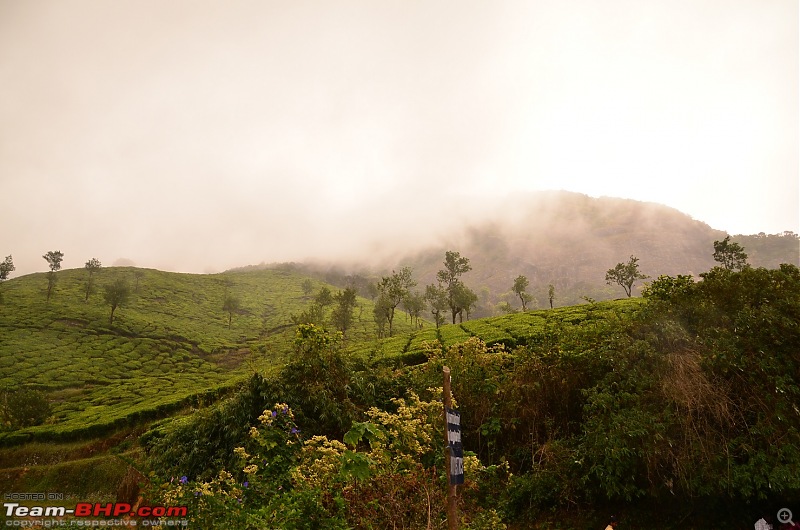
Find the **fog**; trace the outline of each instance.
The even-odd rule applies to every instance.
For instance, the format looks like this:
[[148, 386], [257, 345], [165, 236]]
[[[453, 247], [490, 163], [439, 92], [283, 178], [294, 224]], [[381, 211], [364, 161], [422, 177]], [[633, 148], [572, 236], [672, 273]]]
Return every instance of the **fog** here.
[[663, 203], [728, 233], [800, 231], [799, 195], [798, 8], [797, 0], [653, 1], [390, 2], [136, 1], [65, 0], [33, 2], [0, 0], [0, 256], [13, 255], [17, 276], [46, 269], [43, 253], [61, 249], [65, 268], [80, 267], [93, 256], [108, 266], [123, 258], [139, 266], [186, 272], [211, 272], [261, 262], [318, 260], [383, 261], [445, 238], [452, 230], [502, 214], [509, 197], [534, 190], [559, 189]]

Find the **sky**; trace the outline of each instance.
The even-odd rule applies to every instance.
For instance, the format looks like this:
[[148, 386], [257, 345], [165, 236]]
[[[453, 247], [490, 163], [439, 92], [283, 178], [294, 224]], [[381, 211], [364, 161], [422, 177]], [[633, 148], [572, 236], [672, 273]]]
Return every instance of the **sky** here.
[[108, 266], [124, 257], [139, 266], [186, 272], [210, 272], [264, 262], [359, 258], [389, 253], [404, 245], [428, 243], [454, 227], [492, 215], [504, 197], [531, 191], [557, 189], [663, 203], [730, 234], [800, 232], [800, 156], [799, 17], [797, 0], [728, 0], [324, 1], [0, 0], [0, 257], [11, 254], [17, 268], [12, 277], [48, 269], [41, 256], [50, 249], [63, 251], [63, 268], [80, 267], [93, 256]]

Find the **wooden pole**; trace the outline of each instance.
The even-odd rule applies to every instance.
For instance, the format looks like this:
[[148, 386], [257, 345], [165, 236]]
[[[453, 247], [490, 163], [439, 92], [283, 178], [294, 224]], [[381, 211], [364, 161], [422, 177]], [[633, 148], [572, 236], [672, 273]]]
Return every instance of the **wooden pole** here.
[[451, 409], [451, 380], [449, 367], [445, 366], [443, 368], [444, 379], [443, 390], [443, 400], [444, 408], [443, 412], [444, 420], [445, 448], [445, 465], [447, 472], [448, 495], [447, 498], [447, 510], [448, 530], [457, 530], [458, 526], [457, 502], [457, 486], [451, 483], [450, 477], [451, 469], [451, 453], [449, 445], [449, 437], [447, 415], [447, 409]]

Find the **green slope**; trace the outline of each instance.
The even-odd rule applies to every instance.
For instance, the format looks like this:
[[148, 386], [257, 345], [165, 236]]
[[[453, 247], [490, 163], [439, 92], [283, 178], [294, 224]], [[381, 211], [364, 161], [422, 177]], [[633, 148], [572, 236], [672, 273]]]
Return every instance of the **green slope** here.
[[[35, 274], [13, 279], [0, 286], [0, 390], [34, 389], [43, 391], [52, 405], [52, 417], [43, 425], [0, 433], [0, 443], [16, 443], [32, 439], [68, 439], [106, 432], [118, 427], [163, 414], [199, 400], [213, 399], [255, 369], [263, 370], [282, 362], [290, 350], [294, 329], [290, 316], [303, 310], [311, 302], [300, 287], [305, 277], [288, 271], [267, 270], [213, 275], [192, 275], [131, 268], [107, 268], [98, 275], [96, 292], [85, 302], [86, 270], [61, 270], [51, 301], [46, 301], [47, 275]], [[129, 304], [116, 310], [113, 326], [109, 324], [110, 307], [103, 300], [103, 287], [119, 277], [127, 278], [134, 292]], [[350, 340], [367, 340], [375, 335], [371, 302], [361, 299]], [[241, 299], [241, 306], [228, 328], [228, 314], [221, 310], [226, 291]], [[410, 328], [398, 318], [398, 329]]]
[[494, 317], [464, 321], [460, 323], [444, 325], [437, 329], [430, 327], [374, 342], [357, 344], [351, 348], [351, 352], [362, 357], [380, 359], [381, 364], [415, 364], [424, 362], [426, 350], [431, 346], [446, 348], [464, 342], [472, 337], [477, 337], [488, 345], [502, 344], [509, 349], [535, 343], [546, 333], [571, 327], [590, 326], [603, 320], [611, 319], [617, 321], [624, 318], [641, 307], [644, 299], [638, 298], [623, 299], [556, 308], [551, 310], [537, 310]]

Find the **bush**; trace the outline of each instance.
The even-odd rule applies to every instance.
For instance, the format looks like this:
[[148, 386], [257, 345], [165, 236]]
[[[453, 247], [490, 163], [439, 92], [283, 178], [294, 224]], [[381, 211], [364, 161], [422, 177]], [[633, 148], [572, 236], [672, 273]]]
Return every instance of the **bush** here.
[[0, 396], [0, 407], [2, 407], [0, 414], [5, 425], [12, 428], [25, 427], [39, 425], [45, 422], [51, 416], [51, 406], [45, 395], [39, 391], [28, 389], [19, 389], [21, 390], [3, 392]]

